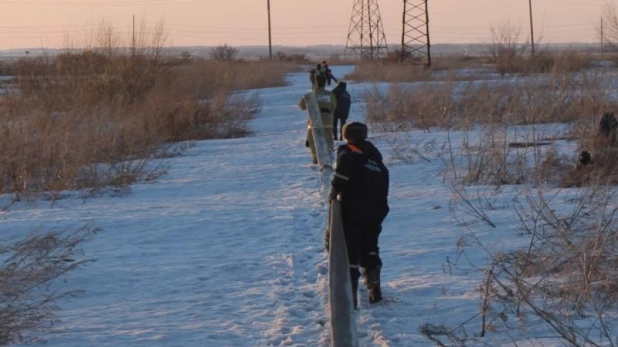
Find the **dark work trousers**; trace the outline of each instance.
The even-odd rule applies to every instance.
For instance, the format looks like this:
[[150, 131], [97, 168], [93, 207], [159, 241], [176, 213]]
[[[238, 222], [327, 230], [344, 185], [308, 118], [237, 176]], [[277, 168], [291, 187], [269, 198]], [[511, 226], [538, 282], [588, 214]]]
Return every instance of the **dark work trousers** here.
[[375, 267], [383, 265], [379, 256], [378, 238], [381, 232], [381, 226], [379, 225], [356, 226], [352, 225], [348, 226], [348, 228], [344, 222], [344, 230], [349, 262], [351, 268], [355, 265], [365, 268]]
[[[342, 131], [343, 127], [346, 123], [346, 118], [341, 118], [334, 115], [333, 120], [333, 130], [334, 140], [343, 140], [342, 135]], [[340, 122], [340, 128], [339, 126], [340, 135], [339, 139], [337, 135], [338, 127], [338, 122]]]

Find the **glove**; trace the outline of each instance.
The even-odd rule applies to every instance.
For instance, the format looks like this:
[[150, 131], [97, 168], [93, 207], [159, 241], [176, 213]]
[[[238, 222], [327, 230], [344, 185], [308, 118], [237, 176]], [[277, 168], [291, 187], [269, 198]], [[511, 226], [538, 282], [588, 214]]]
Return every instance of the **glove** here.
[[310, 147], [309, 142], [310, 141], [306, 140], [305, 145], [308, 149]]

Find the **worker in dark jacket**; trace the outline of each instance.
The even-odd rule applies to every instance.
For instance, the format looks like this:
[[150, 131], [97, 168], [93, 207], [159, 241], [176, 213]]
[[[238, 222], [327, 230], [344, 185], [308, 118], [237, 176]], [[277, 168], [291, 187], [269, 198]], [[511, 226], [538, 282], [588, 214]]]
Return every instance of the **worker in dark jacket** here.
[[379, 254], [378, 239], [381, 232], [383, 222], [389, 211], [388, 201], [389, 179], [389, 171], [383, 163], [381, 153], [371, 142], [367, 141], [367, 126], [359, 122], [352, 122], [345, 125], [342, 134], [347, 143], [338, 147], [337, 154], [337, 161], [329, 199], [337, 199], [341, 200], [342, 219], [350, 267], [354, 306], [357, 307], [357, 298], [358, 282], [360, 277], [359, 264], [362, 269], [370, 303], [375, 303], [382, 300], [380, 284], [380, 275], [382, 264]]
[[320, 74], [321, 74], [322, 68], [323, 67], [319, 64], [317, 64], [315, 68], [313, 68], [310, 72], [310, 80], [312, 87], [313, 90], [317, 89], [316, 76]]
[[[338, 128], [338, 122], [340, 125], [340, 133], [342, 134], [343, 127], [346, 123], [349, 113], [351, 105], [351, 97], [346, 89], [347, 85], [345, 81], [339, 81], [337, 86], [331, 91], [335, 96], [337, 100], [337, 107], [334, 113], [333, 118], [333, 134], [335, 142], [338, 138], [337, 136]], [[338, 140], [342, 141], [343, 139], [341, 134]]]
[[327, 80], [327, 85], [330, 86], [333, 79], [336, 84], [338, 81], [332, 73], [332, 71], [329, 67], [326, 61], [323, 61], [321, 71], [322, 71], [326, 74]]

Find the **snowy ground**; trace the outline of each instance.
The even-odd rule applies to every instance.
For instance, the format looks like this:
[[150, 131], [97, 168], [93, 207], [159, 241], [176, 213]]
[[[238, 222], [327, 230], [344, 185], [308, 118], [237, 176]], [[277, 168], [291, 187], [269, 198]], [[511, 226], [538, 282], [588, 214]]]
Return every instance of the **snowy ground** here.
[[[86, 256], [97, 261], [67, 277], [68, 288], [85, 289], [85, 293], [63, 304], [59, 315], [62, 322], [42, 337], [47, 346], [328, 346], [330, 337], [327, 302], [327, 255], [323, 249], [323, 232], [327, 213], [318, 196], [319, 175], [310, 165], [309, 151], [304, 147], [306, 116], [296, 105], [299, 97], [308, 89], [307, 74], [290, 74], [291, 86], [258, 91], [265, 107], [251, 125], [254, 135], [241, 139], [202, 141], [179, 157], [162, 160], [169, 172], [155, 183], [134, 186], [132, 192], [123, 196], [95, 198], [86, 201], [70, 198], [57, 201], [52, 208], [45, 201], [34, 205], [16, 205], [0, 216], [1, 237], [12, 240], [36, 228], [74, 229], [87, 223], [104, 230], [85, 246]], [[460, 257], [458, 266], [446, 264], [457, 260], [459, 238], [473, 228], [476, 235], [503, 247], [520, 243], [512, 229], [512, 216], [500, 210], [494, 211], [497, 230], [480, 222], [464, 228], [450, 213], [451, 187], [443, 182], [441, 160], [427, 152], [428, 160], [406, 165], [392, 159], [389, 149], [379, 137], [374, 140], [385, 155], [391, 174], [390, 214], [387, 218], [381, 240], [381, 253], [384, 261], [383, 290], [390, 304], [369, 306], [363, 289], [357, 321], [362, 346], [431, 346], [430, 342], [420, 335], [419, 326], [425, 322], [459, 324], [478, 313], [480, 275]], [[445, 133], [417, 133], [418, 142], [445, 139]], [[357, 101], [368, 84], [350, 84], [349, 88]], [[356, 102], [349, 120], [363, 120], [362, 104]], [[499, 336], [489, 336], [486, 341], [491, 345], [506, 345], [508, 341]], [[349, 68], [334, 68], [335, 75], [342, 76]], [[561, 345], [556, 341], [544, 341], [544, 346]], [[526, 346], [527, 335], [518, 340]]]

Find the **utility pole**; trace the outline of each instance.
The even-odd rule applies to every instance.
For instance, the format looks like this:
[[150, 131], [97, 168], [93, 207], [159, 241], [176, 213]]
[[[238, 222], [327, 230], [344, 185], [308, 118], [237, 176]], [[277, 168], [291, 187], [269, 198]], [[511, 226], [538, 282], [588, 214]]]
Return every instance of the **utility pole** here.
[[269, 59], [273, 60], [272, 59], [272, 45], [271, 26], [271, 17], [270, 4], [270, 0], [267, 0], [267, 4], [268, 22], [268, 31], [269, 51]]
[[135, 49], [136, 45], [135, 38], [135, 15], [133, 15], [132, 24], [132, 40], [131, 53], [133, 57], [135, 54]]
[[601, 56], [603, 56], [603, 42], [604, 44], [603, 39], [603, 17], [601, 17]]
[[535, 44], [534, 40], [533, 21], [532, 6], [531, 1], [533, 0], [529, 0], [529, 8], [530, 20], [530, 24], [531, 44], [531, 54], [533, 58], [535, 55]]

